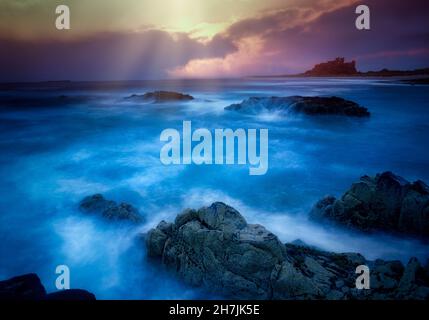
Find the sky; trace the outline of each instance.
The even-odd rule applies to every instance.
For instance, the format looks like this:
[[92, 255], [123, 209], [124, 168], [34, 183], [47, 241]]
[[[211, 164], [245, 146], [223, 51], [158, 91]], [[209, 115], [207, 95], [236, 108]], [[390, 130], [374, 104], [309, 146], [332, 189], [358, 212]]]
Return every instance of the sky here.
[[[409, 69], [429, 67], [429, 2], [425, 0], [173, 0], [93, 0], [89, 1], [73, 0], [0, 0], [0, 81], [91, 80], [125, 80], [183, 78], [217, 78], [300, 73], [311, 68], [315, 64], [340, 56], [350, 60], [356, 60], [358, 69], [362, 71], [383, 69]], [[55, 26], [55, 7], [62, 4], [69, 5], [71, 13], [71, 30], [57, 30]], [[371, 19], [371, 30], [357, 30], [355, 26], [355, 9], [360, 3], [370, 7]]]

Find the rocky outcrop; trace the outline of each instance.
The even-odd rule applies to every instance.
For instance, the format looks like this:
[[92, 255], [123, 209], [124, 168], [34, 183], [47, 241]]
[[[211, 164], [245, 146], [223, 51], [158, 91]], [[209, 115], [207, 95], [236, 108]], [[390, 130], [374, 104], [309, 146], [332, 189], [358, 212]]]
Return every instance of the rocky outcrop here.
[[269, 112], [273, 111], [278, 112], [283, 112], [289, 114], [303, 114], [311, 116], [322, 115], [335, 115], [357, 117], [368, 117], [370, 114], [366, 108], [360, 106], [354, 102], [338, 97], [312, 97], [290, 96], [288, 97], [252, 97], [245, 100], [238, 104], [233, 104], [225, 108], [225, 110], [236, 111], [251, 114], [258, 114], [264, 112]]
[[380, 230], [422, 237], [429, 237], [429, 188], [423, 181], [409, 182], [403, 178], [390, 172], [385, 172], [374, 177], [362, 176], [359, 181], [353, 184], [349, 190], [339, 199], [332, 196], [328, 196], [317, 202], [310, 213], [311, 218], [317, 220], [329, 220], [350, 227], [365, 231], [373, 231]]
[[39, 300], [43, 299], [46, 295], [46, 291], [39, 278], [36, 274], [27, 274], [25, 275], [19, 276], [6, 280], [0, 282], [0, 299], [16, 299], [35, 300]]
[[100, 215], [105, 218], [110, 220], [123, 221], [128, 221], [134, 223], [139, 223], [143, 222], [143, 217], [139, 214], [138, 210], [129, 204], [123, 203], [118, 204], [114, 201], [108, 200], [104, 198], [101, 194], [96, 194], [91, 196], [86, 197], [80, 202], [79, 207], [81, 211], [90, 214], [96, 214]]
[[357, 75], [359, 74], [356, 68], [356, 63], [354, 60], [350, 62], [345, 62], [345, 59], [339, 57], [334, 60], [318, 64], [314, 66], [314, 68], [304, 73], [305, 76], [346, 76]]
[[138, 95], [134, 94], [126, 98], [127, 100], [158, 103], [177, 101], [189, 101], [194, 99], [191, 95], [179, 93], [178, 92], [162, 91], [155, 91], [153, 92], [149, 92], [142, 95]]
[[[321, 251], [304, 245], [282, 244], [276, 236], [260, 225], [248, 224], [242, 215], [233, 208], [218, 202], [198, 210], [187, 210], [177, 216], [174, 223], [161, 222], [156, 228], [150, 230], [145, 238], [148, 256], [154, 259], [158, 259], [170, 270], [187, 283], [193, 286], [203, 287], [214, 293], [228, 298], [245, 299], [390, 299], [398, 298], [405, 299], [429, 299], [429, 289], [428, 272], [413, 258], [405, 268], [401, 262], [378, 260], [374, 262], [367, 261], [363, 256], [357, 253], [348, 253], [340, 254]], [[359, 290], [355, 288], [356, 274], [356, 266], [366, 264], [375, 271], [371, 273], [374, 283], [370, 290]]]
[[57, 300], [66, 301], [81, 301], [96, 300], [96, 299], [95, 295], [85, 290], [79, 289], [69, 289], [65, 290], [61, 290], [56, 292], [50, 293], [46, 295], [45, 300], [52, 300], [59, 301]]
[[0, 300], [95, 300], [95, 296], [91, 293], [85, 290], [79, 289], [73, 289], [58, 291], [53, 293], [47, 294], [46, 291], [39, 278], [36, 274], [26, 274], [2, 281], [0, 281]]

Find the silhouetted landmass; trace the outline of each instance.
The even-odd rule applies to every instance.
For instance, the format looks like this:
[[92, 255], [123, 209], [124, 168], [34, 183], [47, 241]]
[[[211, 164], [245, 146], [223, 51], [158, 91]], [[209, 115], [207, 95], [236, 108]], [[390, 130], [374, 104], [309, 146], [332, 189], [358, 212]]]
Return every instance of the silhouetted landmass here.
[[356, 63], [354, 60], [350, 62], [345, 62], [345, 58], [338, 57], [334, 60], [322, 63], [316, 64], [313, 69], [309, 70], [304, 73], [305, 76], [347, 76], [359, 74], [356, 68]]
[[[416, 76], [429, 75], [429, 68], [421, 68], [423, 69], [405, 70], [395, 70], [383, 69], [379, 71], [375, 71], [361, 72], [357, 75], [368, 76], [389, 77], [410, 76]], [[413, 80], [415, 79], [411, 79], [409, 80]]]
[[356, 65], [356, 61], [346, 62], [344, 57], [337, 57], [335, 60], [329, 61], [315, 65], [312, 69], [307, 71], [302, 74], [304, 76], [359, 76], [382, 77], [407, 76], [412, 76], [429, 75], [429, 68], [425, 68], [412, 70], [396, 70], [382, 69], [378, 71], [373, 71], [361, 72], [357, 70]]
[[95, 296], [91, 293], [85, 290], [79, 289], [73, 289], [63, 290], [51, 293], [47, 293], [38, 276], [33, 273], [23, 275], [14, 277], [0, 282], [0, 300], [96, 300]]
[[[270, 76], [266, 75], [256, 76], [261, 78], [268, 77], [340, 77], [399, 77], [420, 76], [429, 75], [429, 68], [425, 68], [410, 70], [390, 70], [385, 68], [380, 70], [363, 72], [357, 70], [357, 62], [353, 60], [347, 63], [344, 57], [338, 57], [333, 60], [317, 64], [311, 69], [299, 74], [289, 74]], [[416, 79], [416, 84], [427, 84], [427, 80], [420, 83], [421, 79]], [[410, 79], [410, 81], [414, 81], [414, 79]]]

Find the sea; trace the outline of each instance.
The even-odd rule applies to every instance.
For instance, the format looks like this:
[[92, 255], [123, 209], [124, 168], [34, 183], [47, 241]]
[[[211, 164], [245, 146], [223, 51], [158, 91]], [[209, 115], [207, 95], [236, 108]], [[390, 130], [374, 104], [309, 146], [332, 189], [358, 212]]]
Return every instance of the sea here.
[[[142, 235], [161, 221], [174, 221], [175, 216], [186, 208], [200, 208], [219, 200], [237, 209], [249, 223], [260, 223], [286, 243], [299, 239], [309, 245], [333, 252], [359, 252], [369, 260], [382, 259], [399, 260], [405, 263], [414, 255], [424, 263], [429, 256], [429, 244], [416, 239], [379, 233], [367, 234], [308, 219], [308, 215], [315, 202], [327, 195], [340, 196], [362, 176], [391, 171], [411, 181], [419, 179], [429, 183], [429, 91], [426, 86], [405, 84], [395, 80], [359, 78], [244, 78], [240, 79], [95, 82], [53, 82], [0, 84], [0, 280], [27, 273], [38, 273], [48, 292], [55, 291], [56, 267], [64, 264], [70, 269], [70, 284], [72, 288], [82, 288], [92, 292], [100, 299], [208, 299], [217, 297], [186, 285], [158, 264], [148, 260]], [[184, 164], [166, 165], [160, 161], [160, 151], [165, 142], [159, 141], [163, 129], [173, 128], [181, 131], [183, 121], [192, 121], [192, 129], [205, 128], [211, 131], [219, 128], [268, 129], [268, 171], [263, 175], [249, 175], [249, 164], [209, 165]], [[251, 97], [292, 96], [336, 96], [353, 101], [367, 108], [372, 115], [366, 119], [336, 116], [306, 116], [276, 112], [246, 114], [224, 110], [226, 106]], [[144, 223], [136, 226], [82, 213], [78, 204], [84, 197], [101, 192], [107, 199], [133, 204], [145, 219]], [[188, 102], [170, 102], [157, 104], [125, 98], [158, 90], [176, 91], [192, 95], [195, 99]]]

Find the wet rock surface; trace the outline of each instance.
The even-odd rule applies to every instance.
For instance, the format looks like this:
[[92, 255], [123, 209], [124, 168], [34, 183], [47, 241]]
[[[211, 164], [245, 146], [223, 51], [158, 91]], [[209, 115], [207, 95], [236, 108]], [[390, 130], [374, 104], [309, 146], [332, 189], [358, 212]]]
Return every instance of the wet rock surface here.
[[152, 92], [149, 92], [142, 95], [133, 94], [125, 99], [127, 100], [146, 102], [149, 102], [158, 103], [178, 101], [189, 101], [194, 99], [195, 98], [190, 95], [176, 92], [166, 91], [156, 91]]
[[310, 217], [315, 220], [326, 220], [335, 222], [345, 226], [355, 228], [364, 231], [375, 231], [379, 230], [426, 238], [429, 238], [429, 188], [424, 182], [419, 180], [411, 183], [403, 178], [390, 172], [384, 172], [373, 177], [365, 176], [361, 177], [359, 181], [353, 184], [349, 190], [339, 199], [329, 195], [317, 202], [310, 213]]
[[122, 203], [118, 204], [114, 201], [105, 199], [101, 194], [97, 194], [90, 196], [86, 197], [81, 201], [79, 205], [79, 209], [83, 212], [89, 214], [96, 214], [101, 216], [109, 220], [123, 221], [127, 221], [138, 224], [144, 221], [143, 217], [139, 213], [137, 209], [131, 205], [126, 203]]
[[368, 117], [370, 114], [366, 108], [360, 106], [356, 103], [339, 97], [312, 97], [290, 96], [288, 97], [251, 97], [237, 104], [233, 104], [225, 108], [225, 110], [241, 112], [251, 114], [258, 114], [264, 112], [283, 112], [291, 114], [302, 114], [310, 116], [333, 115], [355, 117]]
[[[273, 234], [260, 225], [248, 224], [242, 215], [233, 208], [222, 203], [218, 202], [198, 210], [187, 210], [177, 216], [174, 223], [161, 222], [156, 228], [150, 230], [145, 238], [148, 256], [159, 261], [186, 283], [198, 287], [204, 287], [209, 291], [228, 298], [245, 299], [371, 299], [429, 299], [428, 271], [414, 258], [404, 267], [400, 261], [368, 261], [359, 253], [346, 253], [340, 254], [323, 251], [300, 244], [284, 244]], [[371, 270], [371, 290], [358, 290], [355, 285], [356, 277], [356, 267], [363, 264], [368, 265]]]

